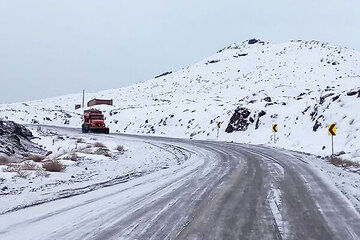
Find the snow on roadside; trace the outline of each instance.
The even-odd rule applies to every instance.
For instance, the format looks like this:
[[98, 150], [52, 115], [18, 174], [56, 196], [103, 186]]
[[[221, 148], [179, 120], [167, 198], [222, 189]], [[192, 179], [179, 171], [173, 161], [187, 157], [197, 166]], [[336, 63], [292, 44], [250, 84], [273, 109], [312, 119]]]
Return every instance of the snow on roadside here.
[[340, 190], [343, 195], [348, 199], [360, 214], [360, 173], [358, 169], [355, 170], [344, 167], [342, 168], [335, 166], [329, 162], [324, 160], [323, 158], [308, 154], [298, 153], [290, 151], [285, 150], [283, 151], [291, 156], [301, 159], [311, 165], [313, 170], [318, 172], [318, 173], [328, 184], [328, 186], [332, 186]]
[[[186, 158], [180, 150], [160, 143], [156, 145], [139, 141], [126, 139], [114, 136], [94, 135], [90, 134], [86, 135], [69, 130], [57, 130], [42, 127], [38, 128], [32, 128], [34, 134], [37, 139], [33, 140], [44, 147], [46, 150], [54, 152], [48, 158], [54, 158], [58, 159], [60, 163], [67, 167], [63, 172], [48, 172], [41, 169], [41, 163], [37, 163], [40, 167], [36, 170], [28, 171], [26, 176], [21, 177], [15, 172], [9, 172], [3, 171], [7, 166], [0, 166], [0, 213], [2, 213], [27, 206], [76, 195], [119, 183], [125, 182], [131, 179], [162, 169], [181, 164]], [[124, 146], [124, 151], [118, 151], [116, 146]], [[76, 159], [71, 160], [72, 155], [76, 155]]]

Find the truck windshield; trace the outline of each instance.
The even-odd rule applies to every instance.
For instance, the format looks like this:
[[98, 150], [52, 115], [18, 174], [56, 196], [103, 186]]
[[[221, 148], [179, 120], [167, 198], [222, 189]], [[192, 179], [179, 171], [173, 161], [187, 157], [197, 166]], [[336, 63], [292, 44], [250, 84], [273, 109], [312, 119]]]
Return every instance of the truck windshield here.
[[103, 116], [91, 116], [91, 119], [96, 120], [103, 120]]

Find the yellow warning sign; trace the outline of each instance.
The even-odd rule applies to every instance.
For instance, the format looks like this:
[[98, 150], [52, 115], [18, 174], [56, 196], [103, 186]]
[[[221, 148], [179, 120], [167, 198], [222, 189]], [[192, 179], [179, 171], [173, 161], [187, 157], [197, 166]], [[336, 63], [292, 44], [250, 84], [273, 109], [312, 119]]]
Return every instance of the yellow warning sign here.
[[274, 133], [278, 132], [278, 125], [277, 124], [273, 124], [272, 126], [272, 130]]
[[328, 135], [331, 136], [336, 136], [336, 130], [337, 132], [336, 124], [328, 124]]

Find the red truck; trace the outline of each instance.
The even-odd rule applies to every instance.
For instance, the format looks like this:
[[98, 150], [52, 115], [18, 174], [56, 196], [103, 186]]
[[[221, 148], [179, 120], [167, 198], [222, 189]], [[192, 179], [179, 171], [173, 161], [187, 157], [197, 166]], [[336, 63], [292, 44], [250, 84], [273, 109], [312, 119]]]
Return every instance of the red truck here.
[[82, 131], [84, 133], [88, 133], [90, 132], [95, 133], [102, 133], [109, 134], [109, 128], [106, 127], [104, 119], [104, 116], [101, 111], [100, 111], [96, 109], [89, 109], [91, 110], [86, 110], [85, 109], [83, 118]]

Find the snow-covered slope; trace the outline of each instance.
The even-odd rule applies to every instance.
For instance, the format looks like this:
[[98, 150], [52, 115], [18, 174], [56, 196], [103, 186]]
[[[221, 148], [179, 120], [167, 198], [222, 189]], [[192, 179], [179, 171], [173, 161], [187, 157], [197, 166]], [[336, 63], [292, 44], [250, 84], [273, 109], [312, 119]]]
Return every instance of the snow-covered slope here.
[[[335, 152], [344, 151], [350, 154], [349, 158], [360, 156], [360, 139], [358, 135], [360, 127], [360, 53], [354, 50], [335, 46], [315, 41], [294, 41], [282, 44], [272, 44], [254, 40], [232, 45], [190, 67], [143, 82], [129, 87], [104, 91], [86, 95], [87, 101], [94, 97], [114, 99], [114, 106], [100, 106], [105, 112], [111, 132], [162, 135], [200, 139], [215, 139], [217, 134], [217, 122], [222, 122], [219, 139], [260, 144], [270, 144], [286, 148], [309, 152], [321, 155], [329, 155], [331, 151], [331, 139], [327, 134], [326, 124], [336, 123], [338, 127], [338, 134], [335, 138]], [[0, 105], [0, 116], [22, 123], [37, 123], [53, 125], [66, 125], [80, 127], [82, 109], [74, 110], [74, 104], [81, 102], [81, 93], [53, 98], [22, 103]], [[275, 123], [279, 125], [278, 141], [273, 144], [273, 135], [271, 127]], [[238, 115], [246, 111], [245, 118], [240, 121], [235, 116], [229, 126], [230, 119], [238, 108]]]

